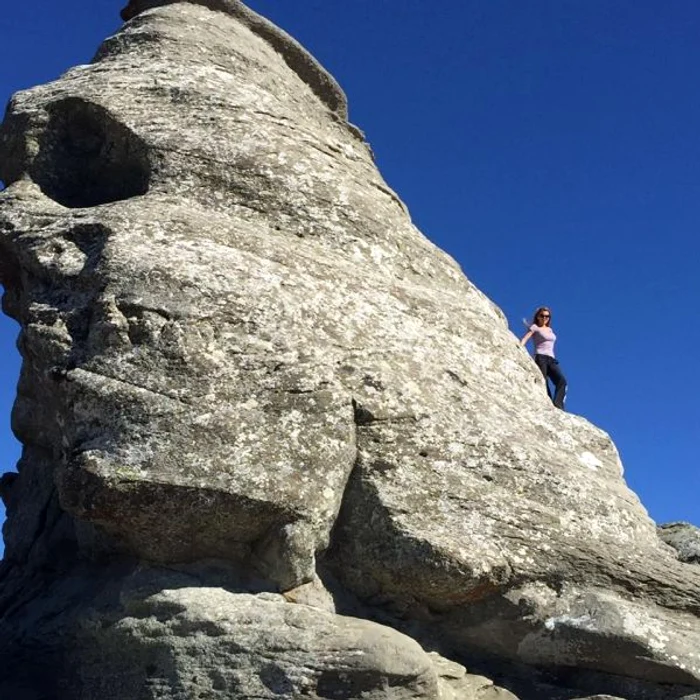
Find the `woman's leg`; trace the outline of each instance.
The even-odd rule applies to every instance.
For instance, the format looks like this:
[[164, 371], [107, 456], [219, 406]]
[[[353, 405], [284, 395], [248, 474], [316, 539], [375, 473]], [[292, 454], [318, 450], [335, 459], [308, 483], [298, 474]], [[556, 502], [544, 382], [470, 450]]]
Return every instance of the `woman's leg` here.
[[556, 386], [553, 400], [554, 405], [558, 408], [563, 409], [566, 395], [567, 381], [560, 368], [557, 360], [553, 359], [548, 364], [548, 374]]
[[548, 369], [551, 359], [549, 356], [545, 355], [536, 354], [534, 358], [537, 365], [544, 376], [547, 393], [550, 399], [552, 399], [552, 394], [549, 386], [548, 377]]

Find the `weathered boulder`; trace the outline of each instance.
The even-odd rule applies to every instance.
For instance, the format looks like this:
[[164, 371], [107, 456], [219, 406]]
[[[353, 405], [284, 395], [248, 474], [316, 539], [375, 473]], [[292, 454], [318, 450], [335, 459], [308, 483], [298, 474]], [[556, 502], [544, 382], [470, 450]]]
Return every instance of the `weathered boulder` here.
[[159, 698], [397, 698], [439, 700], [438, 675], [432, 660], [414, 640], [390, 628], [366, 620], [344, 617], [304, 605], [288, 604], [280, 594], [235, 592], [219, 587], [202, 586], [192, 573], [176, 573], [163, 569], [109, 567], [102, 571], [82, 567], [41, 590], [33, 590], [32, 617], [25, 617], [12, 632], [24, 642], [2, 657], [13, 664], [5, 669], [0, 686], [3, 698], [100, 698], [104, 700]]
[[169, 589], [143, 599], [127, 600], [121, 617], [111, 624], [103, 619], [84, 624], [86, 658], [82, 664], [82, 686], [90, 697], [118, 700], [141, 697], [145, 687], [157, 688], [169, 698], [184, 692], [183, 697], [260, 698], [298, 697], [323, 698], [438, 698], [437, 676], [428, 657], [415, 641], [387, 627], [363, 620], [338, 616], [301, 605], [291, 605], [271, 597], [229, 593], [220, 588], [195, 588]]
[[[329, 575], [370, 614], [422, 638], [439, 639], [455, 658], [488, 657], [547, 668], [554, 678], [577, 668], [596, 672], [606, 693], [606, 674], [646, 684], [658, 698], [687, 697], [700, 685], [700, 570], [677, 560], [622, 477], [620, 459], [608, 436], [585, 420], [552, 408], [535, 366], [510, 333], [502, 313], [466, 279], [457, 265], [414, 228], [402, 202], [382, 180], [360, 131], [346, 121], [345, 98], [333, 79], [293, 40], [235, 0], [133, 1], [125, 12], [130, 21], [103, 44], [92, 63], [13, 98], [0, 133], [0, 261], [4, 309], [21, 323], [22, 370], [12, 426], [26, 447], [8, 497], [7, 548], [0, 580], [0, 658], [11, 659], [25, 638], [39, 639], [45, 615], [31, 585], [48, 572], [59, 583], [88, 561], [156, 563], [175, 570], [217, 559], [259, 587], [287, 593], [288, 602], [230, 597], [204, 574], [175, 593], [164, 581], [137, 617], [116, 603], [106, 629], [107, 602], [84, 603], [77, 616], [101, 620], [91, 638], [96, 657], [68, 654], [77, 632], [50, 635], [43, 648], [102, 695], [121, 678], [133, 696], [175, 698], [190, 670], [200, 697], [267, 697], [261, 669], [270, 662], [274, 679], [298, 677], [322, 651], [324, 637], [339, 653], [314, 669], [315, 692], [322, 697], [358, 697], [391, 686], [391, 697], [431, 697], [450, 690], [417, 648], [390, 631], [371, 633], [403, 649], [394, 662], [363, 636], [368, 624], [340, 619], [319, 580]], [[225, 661], [254, 667], [251, 684], [216, 688], [208, 669]], [[240, 633], [251, 622], [280, 636], [280, 647], [240, 643]], [[126, 675], [130, 660], [144, 653], [148, 629], [160, 663]], [[345, 670], [364, 680], [318, 692], [320, 676]], [[507, 697], [507, 691], [477, 680], [467, 697]], [[308, 624], [316, 631], [301, 640], [289, 630]], [[301, 685], [284, 685], [291, 698], [302, 694]], [[372, 664], [355, 664], [357, 648]]]
[[661, 525], [658, 528], [658, 533], [661, 540], [675, 549], [680, 560], [687, 563], [700, 564], [700, 529], [689, 523], [683, 522], [675, 522]]

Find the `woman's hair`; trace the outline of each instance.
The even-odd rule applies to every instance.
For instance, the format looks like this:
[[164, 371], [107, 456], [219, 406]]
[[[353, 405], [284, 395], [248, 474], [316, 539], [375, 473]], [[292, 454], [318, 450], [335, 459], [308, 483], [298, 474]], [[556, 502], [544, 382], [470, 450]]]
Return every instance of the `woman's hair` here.
[[551, 323], [551, 315], [552, 313], [549, 307], [542, 306], [537, 308], [533, 316], [532, 324], [537, 326], [537, 319], [538, 315], [542, 312], [548, 312], [550, 315], [550, 317], [546, 319], [544, 325], [549, 327]]

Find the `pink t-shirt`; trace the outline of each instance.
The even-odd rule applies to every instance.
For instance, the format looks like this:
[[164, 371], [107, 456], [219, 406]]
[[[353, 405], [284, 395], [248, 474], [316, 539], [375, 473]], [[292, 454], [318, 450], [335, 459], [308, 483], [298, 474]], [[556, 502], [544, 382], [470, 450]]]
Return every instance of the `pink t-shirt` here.
[[549, 326], [538, 326], [534, 324], [529, 327], [533, 333], [532, 337], [535, 348], [535, 354], [548, 355], [546, 356], [554, 357], [554, 345], [556, 338], [554, 331]]

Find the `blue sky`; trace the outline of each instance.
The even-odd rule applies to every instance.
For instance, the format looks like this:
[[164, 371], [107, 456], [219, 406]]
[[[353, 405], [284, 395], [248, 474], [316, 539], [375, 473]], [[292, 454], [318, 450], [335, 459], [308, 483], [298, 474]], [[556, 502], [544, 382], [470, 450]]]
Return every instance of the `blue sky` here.
[[[700, 94], [694, 78], [700, 68], [700, 4], [695, 0], [444, 0], [437, 3], [420, 0], [250, 0], [249, 5], [295, 35], [334, 74], [349, 95], [351, 119], [367, 133], [384, 177], [408, 205], [420, 230], [458, 260], [469, 277], [504, 310], [515, 333], [521, 334], [520, 318], [542, 303], [553, 307], [558, 355], [570, 384], [568, 408], [610, 432], [622, 455], [628, 481], [656, 521], [686, 520], [700, 526], [700, 338], [698, 261], [700, 257]], [[0, 24], [0, 96], [5, 102], [14, 91], [53, 79], [72, 65], [88, 62], [102, 39], [119, 27], [118, 4], [110, 0], [65, 0], [49, 3], [33, 0], [14, 4]], [[9, 416], [19, 369], [15, 324], [4, 317], [0, 321], [0, 450], [2, 471], [12, 469], [20, 452], [9, 431]]]

